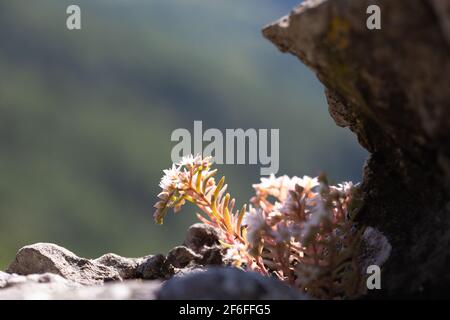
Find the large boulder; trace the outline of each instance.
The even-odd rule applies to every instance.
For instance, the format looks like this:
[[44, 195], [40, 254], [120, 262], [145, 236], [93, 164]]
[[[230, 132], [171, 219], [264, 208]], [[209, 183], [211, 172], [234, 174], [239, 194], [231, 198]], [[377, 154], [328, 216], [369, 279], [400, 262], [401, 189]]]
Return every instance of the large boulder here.
[[[392, 247], [392, 253], [383, 270], [381, 296], [412, 296], [446, 297], [450, 281], [450, 214], [450, 0], [306, 0], [285, 17], [263, 29], [263, 34], [282, 51], [293, 54], [313, 70], [324, 85], [330, 113], [337, 125], [350, 128], [356, 134], [361, 145], [371, 153], [365, 167], [362, 188], [364, 201], [358, 216], [359, 222], [375, 227], [386, 235]], [[376, 4], [381, 8], [381, 30], [369, 30], [366, 25], [368, 6]]]

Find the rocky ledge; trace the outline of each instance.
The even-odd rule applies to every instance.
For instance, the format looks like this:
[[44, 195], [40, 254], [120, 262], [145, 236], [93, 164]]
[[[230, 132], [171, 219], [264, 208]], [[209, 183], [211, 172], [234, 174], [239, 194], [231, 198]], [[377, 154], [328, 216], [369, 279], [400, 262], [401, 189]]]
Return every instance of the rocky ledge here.
[[[361, 145], [371, 153], [364, 169], [363, 185], [363, 206], [358, 215], [359, 222], [375, 227], [387, 237], [392, 247], [391, 255], [382, 272], [382, 289], [375, 292], [378, 297], [448, 297], [450, 282], [450, 144], [450, 0], [306, 0], [287, 16], [263, 29], [263, 34], [282, 51], [296, 56], [314, 71], [325, 87], [330, 113], [337, 125], [350, 128], [356, 135]], [[367, 10], [370, 5], [378, 5], [381, 13], [381, 29], [369, 30], [365, 22], [369, 17]]]
[[222, 249], [218, 244], [217, 232], [212, 228], [202, 224], [195, 224], [189, 228], [185, 241], [182, 246], [175, 247], [165, 256], [161, 254], [136, 258], [127, 258], [112, 254], [106, 254], [94, 260], [79, 257], [70, 251], [57, 245], [48, 243], [39, 243], [24, 247], [19, 250], [14, 260], [5, 272], [0, 272], [0, 299], [162, 299], [307, 299], [304, 295], [277, 280], [265, 277], [255, 273], [245, 272], [227, 266]]

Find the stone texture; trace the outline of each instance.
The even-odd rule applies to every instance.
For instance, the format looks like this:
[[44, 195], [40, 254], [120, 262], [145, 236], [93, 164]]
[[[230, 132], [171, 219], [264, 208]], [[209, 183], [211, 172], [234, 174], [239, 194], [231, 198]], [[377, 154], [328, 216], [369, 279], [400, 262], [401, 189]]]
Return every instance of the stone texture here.
[[[446, 297], [450, 282], [450, 200], [450, 89], [450, 0], [421, 1], [417, 0], [306, 0], [287, 16], [264, 28], [263, 34], [282, 51], [291, 53], [312, 69], [324, 85], [330, 113], [337, 125], [350, 128], [357, 136], [359, 141], [371, 154], [365, 166], [362, 187], [364, 204], [358, 215], [359, 221], [380, 230], [388, 239], [392, 247], [392, 253], [383, 270], [383, 289], [375, 294], [381, 297]], [[375, 3], [381, 8], [382, 30], [368, 30], [366, 26], [366, 7]]]
[[217, 233], [212, 227], [196, 224], [189, 229], [185, 242], [186, 246], [178, 246], [174, 248], [165, 256], [160, 254], [138, 258], [126, 258], [110, 253], [92, 260], [79, 257], [68, 250], [57, 245], [48, 243], [39, 243], [21, 248], [6, 272], [0, 272], [0, 299], [153, 299], [156, 291], [160, 285], [160, 281], [144, 281], [140, 279], [151, 280], [166, 280], [170, 278], [181, 278], [191, 274], [204, 272], [209, 265], [223, 264], [223, 253], [218, 243]]
[[50, 296], [51, 299], [66, 300], [155, 300], [157, 291], [160, 289], [161, 283], [158, 281], [150, 281], [129, 280], [122, 282], [118, 282], [108, 283], [104, 285], [100, 285], [88, 287], [79, 288], [72, 290], [60, 292]]
[[196, 223], [189, 228], [184, 242], [184, 245], [196, 253], [201, 255], [201, 258], [196, 261], [202, 265], [220, 265], [224, 264], [224, 259], [225, 250], [220, 246], [219, 242], [219, 238], [217, 230], [213, 227], [202, 223]]
[[[168, 279], [162, 288], [160, 280], [127, 280], [123, 281], [119, 278], [107, 283], [104, 278], [92, 277], [95, 268], [83, 260], [83, 265], [88, 264], [89, 272], [78, 268], [79, 259], [86, 260], [78, 257], [63, 248], [48, 244], [36, 244], [22, 249], [18, 254], [21, 258], [16, 260], [12, 265], [13, 269], [32, 271], [51, 270], [47, 273], [35, 273], [27, 275], [0, 272], [0, 299], [66, 300], [79, 299], [83, 300], [122, 299], [274, 299], [307, 299], [299, 291], [286, 285], [275, 279], [262, 276], [256, 273], [243, 271], [233, 268], [213, 266], [209, 267], [198, 264], [194, 260], [202, 261], [202, 257], [186, 247], [182, 246], [176, 247], [170, 252], [167, 258], [162, 255], [158, 255], [141, 258], [144, 262], [138, 264], [132, 263], [126, 258], [110, 254], [89, 262], [97, 267], [102, 263], [100, 270], [104, 271], [103, 267], [109, 268], [118, 274], [122, 271], [124, 276], [135, 276], [150, 279]], [[45, 255], [45, 259], [34, 253], [28, 257], [30, 247]], [[164, 273], [164, 267], [170, 266], [173, 270], [169, 273]], [[35, 270], [29, 263], [35, 263]], [[131, 266], [136, 269], [131, 271]], [[27, 253], [22, 252], [26, 248]]]
[[57, 274], [64, 278], [83, 285], [90, 285], [101, 284], [105, 282], [129, 278], [133, 278], [136, 274], [136, 269], [138, 265], [144, 261], [144, 258], [133, 259], [120, 257], [113, 254], [107, 254], [95, 260], [91, 260], [79, 257], [68, 250], [54, 244], [46, 243], [39, 243], [21, 248], [7, 271], [9, 273], [16, 273], [22, 275], [49, 273]]
[[197, 254], [190, 249], [184, 246], [178, 246], [169, 251], [169, 252], [166, 258], [165, 264], [170, 265], [175, 268], [182, 268], [201, 260], [201, 256]]
[[111, 268], [117, 271], [122, 279], [131, 279], [140, 278], [140, 274], [138, 271], [138, 267], [142, 264], [146, 262], [147, 260], [152, 258], [152, 256], [145, 257], [141, 258], [126, 258], [112, 253], [108, 253], [92, 261], [94, 264], [106, 266]]
[[133, 280], [121, 282], [108, 283], [103, 285], [85, 286], [66, 279], [58, 275], [49, 273], [43, 274], [36, 274], [25, 276], [0, 272], [0, 300], [105, 300], [132, 300], [137, 299], [141, 300], [154, 299], [156, 291], [160, 289], [160, 282], [156, 281], [143, 281]]
[[203, 272], [197, 272], [180, 277], [176, 277], [164, 283], [161, 289], [157, 294], [157, 298], [163, 300], [232, 300], [236, 299], [241, 300], [282, 300], [287, 299], [304, 300], [309, 298], [305, 295], [301, 294], [298, 290], [292, 288], [273, 278], [265, 277], [253, 272], [245, 272], [235, 268], [219, 267], [211, 267]]
[[165, 278], [166, 276], [162, 270], [165, 260], [166, 259], [164, 255], [159, 254], [150, 257], [145, 260], [144, 262], [139, 265], [136, 271], [137, 271], [138, 277], [140, 277], [144, 279], [154, 279]]
[[0, 272], [0, 300], [29, 299], [45, 299], [56, 293], [65, 291], [81, 287], [81, 285], [72, 281], [66, 279], [58, 275], [50, 273], [38, 274], [34, 274], [25, 276]]
[[196, 223], [189, 227], [184, 244], [187, 247], [198, 253], [202, 252], [206, 248], [211, 248], [217, 246], [219, 243], [219, 239], [217, 231], [211, 226], [201, 223]]

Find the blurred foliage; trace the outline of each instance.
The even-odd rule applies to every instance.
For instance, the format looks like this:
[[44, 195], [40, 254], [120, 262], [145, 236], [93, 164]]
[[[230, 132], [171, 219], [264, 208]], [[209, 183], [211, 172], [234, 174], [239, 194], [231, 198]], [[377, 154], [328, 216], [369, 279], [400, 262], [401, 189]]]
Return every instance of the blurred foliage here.
[[[183, 240], [186, 227], [196, 220], [194, 215], [182, 215], [181, 219], [167, 219], [166, 226], [154, 226], [152, 215], [162, 169], [170, 166], [171, 132], [178, 127], [192, 130], [193, 120], [203, 120], [204, 127], [227, 128], [280, 128], [280, 174], [315, 175], [324, 170], [335, 180], [349, 179], [359, 180], [365, 153], [348, 130], [338, 128], [329, 116], [321, 86], [311, 72], [290, 56], [280, 54], [274, 46], [262, 38], [260, 30], [263, 25], [287, 13], [298, 1], [256, 0], [127, 0], [89, 0], [79, 1], [47, 0], [1, 0], [0, 8], [0, 269], [4, 268], [21, 246], [36, 242], [55, 242], [83, 256], [94, 257], [111, 251], [128, 257], [166, 251]], [[252, 192], [251, 184], [258, 181], [259, 167], [239, 165], [221, 168], [235, 188], [238, 204], [246, 202]], [[65, 26], [66, 7], [70, 4], [79, 4], [82, 10], [82, 31], [68, 31]]]

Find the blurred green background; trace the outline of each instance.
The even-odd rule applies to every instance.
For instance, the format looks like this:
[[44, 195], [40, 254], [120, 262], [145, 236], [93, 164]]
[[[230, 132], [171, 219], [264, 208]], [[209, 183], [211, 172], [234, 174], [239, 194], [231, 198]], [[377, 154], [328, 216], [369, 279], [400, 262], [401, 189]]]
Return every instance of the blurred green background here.
[[[0, 269], [4, 269], [21, 246], [36, 242], [55, 242], [85, 257], [96, 257], [107, 252], [136, 256], [162, 252], [182, 242], [187, 226], [196, 221], [191, 208], [185, 208], [179, 216], [170, 215], [163, 226], [153, 225], [152, 214], [162, 170], [170, 166], [171, 132], [177, 128], [193, 129], [193, 120], [202, 120], [204, 128], [280, 128], [280, 174], [299, 175], [316, 175], [321, 171], [327, 172], [333, 181], [348, 180], [359, 181], [365, 153], [348, 130], [337, 127], [328, 114], [322, 86], [310, 71], [291, 56], [282, 54], [261, 36], [260, 28], [290, 11], [299, 1], [259, 0], [89, 0], [83, 1], [43, 0], [0, 0]], [[251, 183], [259, 181], [259, 166], [225, 165], [220, 168], [227, 177], [231, 192], [241, 204], [252, 195]], [[69, 4], [79, 4], [82, 11], [82, 31], [66, 30], [66, 9]]]

